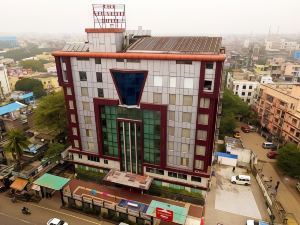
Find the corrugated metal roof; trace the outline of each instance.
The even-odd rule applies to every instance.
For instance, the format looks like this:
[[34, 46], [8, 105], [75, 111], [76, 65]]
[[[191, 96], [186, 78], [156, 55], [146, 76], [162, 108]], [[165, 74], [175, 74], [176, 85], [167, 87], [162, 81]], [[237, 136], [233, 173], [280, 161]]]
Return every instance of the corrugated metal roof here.
[[220, 51], [222, 38], [220, 37], [146, 37], [142, 38], [128, 47], [127, 52], [141, 52], [162, 53], [177, 53], [186, 54], [219, 54]]
[[0, 109], [0, 115], [3, 115], [7, 113], [13, 112], [20, 109], [21, 108], [25, 107], [27, 105], [25, 105], [21, 103], [16, 101], [16, 102], [8, 104], [9, 105], [1, 106]]
[[63, 47], [62, 51], [71, 52], [87, 52], [89, 51], [88, 44], [84, 43], [73, 43], [71, 44], [67, 44]]

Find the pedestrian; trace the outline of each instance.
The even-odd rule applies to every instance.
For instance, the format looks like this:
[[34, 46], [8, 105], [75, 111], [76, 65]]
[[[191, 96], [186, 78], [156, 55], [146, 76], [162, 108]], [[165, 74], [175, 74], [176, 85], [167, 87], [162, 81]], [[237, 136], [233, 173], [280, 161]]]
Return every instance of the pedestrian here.
[[235, 165], [232, 170], [233, 174], [235, 171]]
[[277, 181], [275, 188], [276, 193], [277, 192], [280, 182], [281, 181]]

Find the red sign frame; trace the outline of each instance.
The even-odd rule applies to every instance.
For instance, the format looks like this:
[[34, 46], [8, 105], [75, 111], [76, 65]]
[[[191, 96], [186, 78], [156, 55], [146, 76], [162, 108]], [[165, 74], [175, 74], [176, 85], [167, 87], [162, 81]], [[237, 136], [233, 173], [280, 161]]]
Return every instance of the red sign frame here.
[[156, 218], [169, 222], [173, 222], [174, 212], [171, 210], [169, 210], [161, 208], [157, 207], [159, 208], [156, 208]]

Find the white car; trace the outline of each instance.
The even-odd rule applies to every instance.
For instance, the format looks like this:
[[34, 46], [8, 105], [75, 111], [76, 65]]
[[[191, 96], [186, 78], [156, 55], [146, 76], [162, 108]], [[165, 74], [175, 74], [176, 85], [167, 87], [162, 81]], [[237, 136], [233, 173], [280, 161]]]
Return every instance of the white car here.
[[47, 225], [67, 225], [69, 224], [64, 221], [57, 218], [53, 218], [51, 219], [47, 222]]
[[235, 184], [239, 184], [247, 186], [250, 185], [251, 182], [250, 181], [251, 177], [250, 179], [250, 176], [246, 175], [239, 175], [235, 176], [232, 176], [231, 179], [231, 183]]

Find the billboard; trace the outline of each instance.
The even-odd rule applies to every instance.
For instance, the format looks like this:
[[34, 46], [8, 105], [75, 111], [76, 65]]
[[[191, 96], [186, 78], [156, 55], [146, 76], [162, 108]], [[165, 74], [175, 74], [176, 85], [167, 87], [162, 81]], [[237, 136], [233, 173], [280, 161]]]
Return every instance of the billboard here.
[[294, 58], [298, 60], [299, 58], [300, 60], [300, 50], [296, 50], [294, 54]]
[[172, 222], [173, 220], [173, 215], [174, 215], [173, 211], [164, 209], [162, 208], [156, 208], [156, 218], [169, 222]]

